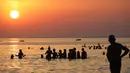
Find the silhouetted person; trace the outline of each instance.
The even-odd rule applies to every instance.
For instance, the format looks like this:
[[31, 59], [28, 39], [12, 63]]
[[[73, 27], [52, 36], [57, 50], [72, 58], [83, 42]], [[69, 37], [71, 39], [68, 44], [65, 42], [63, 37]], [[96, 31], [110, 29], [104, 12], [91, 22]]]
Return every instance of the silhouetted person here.
[[107, 47], [104, 48], [107, 49]]
[[71, 60], [72, 58], [72, 49], [69, 49], [68, 55], [68, 59]]
[[63, 56], [63, 58], [66, 58], [67, 56], [66, 49], [64, 49]]
[[98, 47], [97, 45], [95, 49], [99, 49], [99, 45]]
[[76, 49], [75, 46], [72, 50], [72, 59], [76, 59]]
[[46, 54], [46, 58], [47, 60], [51, 60], [51, 56], [52, 52], [50, 47], [49, 45], [48, 49], [45, 54]]
[[14, 59], [14, 55], [12, 53], [10, 59]]
[[80, 59], [80, 53], [81, 52], [77, 51], [77, 59]]
[[56, 59], [58, 55], [57, 54], [56, 50], [54, 48], [52, 54], [53, 54], [52, 58], [55, 59]]
[[[107, 53], [107, 57], [110, 64], [110, 69], [111, 73], [120, 73], [121, 69], [121, 60], [129, 51], [130, 50], [121, 44], [115, 42], [116, 40], [114, 35], [110, 35], [108, 40], [110, 43], [109, 47], [108, 45]], [[124, 52], [122, 55], [121, 53], [123, 49], [124, 51]]]
[[15, 56], [18, 56], [19, 59], [21, 59], [25, 56], [20, 48], [18, 55]]
[[27, 48], [30, 49], [30, 47]]
[[105, 52], [103, 52], [103, 55], [105, 55]]
[[42, 59], [44, 57], [42, 53], [41, 56]]
[[98, 44], [98, 49], [102, 49], [101, 45], [100, 44], [99, 42]]
[[82, 48], [86, 47], [86, 44], [84, 44], [83, 43]]
[[62, 58], [62, 50], [59, 50], [58, 54], [60, 59]]
[[89, 49], [93, 48], [91, 47], [93, 46], [88, 46]]
[[42, 48], [41, 46], [40, 50], [44, 50], [43, 46]]
[[95, 44], [93, 47], [94, 51], [96, 48]]
[[84, 49], [83, 47], [82, 49], [82, 54], [81, 58], [84, 59], [88, 58], [87, 57], [87, 54], [85, 50]]

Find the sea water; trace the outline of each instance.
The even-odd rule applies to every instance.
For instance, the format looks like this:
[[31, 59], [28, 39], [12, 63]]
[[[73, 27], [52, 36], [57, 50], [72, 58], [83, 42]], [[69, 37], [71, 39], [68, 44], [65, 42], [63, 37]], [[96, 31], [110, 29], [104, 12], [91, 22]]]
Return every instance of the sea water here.
[[[0, 38], [0, 73], [110, 73], [108, 59], [107, 61], [106, 55], [102, 55], [102, 52], [106, 52], [108, 50], [104, 49], [109, 45], [108, 39], [106, 38]], [[86, 44], [85, 51], [87, 51], [88, 57], [89, 58], [84, 60], [80, 59], [72, 60], [71, 61], [67, 59], [57, 59], [49, 61], [45, 59], [45, 53], [49, 45], [50, 47], [51, 45], [51, 49], [55, 48], [58, 53], [59, 49], [62, 49], [60, 50], [66, 49], [68, 53], [68, 50], [73, 48], [76, 47], [76, 50], [81, 52], [81, 49], [83, 44]], [[130, 71], [130, 59], [127, 54], [122, 60], [122, 73], [129, 73]], [[17, 54], [20, 48], [21, 49], [22, 49], [24, 54], [26, 54], [26, 56], [22, 59], [18, 59], [16, 55], [14, 58], [15, 59], [10, 59], [10, 55], [13, 54]], [[130, 38], [117, 38], [117, 42], [121, 43], [129, 48], [130, 48]], [[88, 45], [89, 46], [98, 46], [98, 44], [99, 42], [102, 48], [102, 49], [93, 50], [93, 48], [89, 49]], [[42, 58], [41, 60], [40, 56], [42, 53], [44, 56], [43, 60]], [[40, 47], [44, 47], [44, 50], [40, 50]], [[75, 40], [78, 39], [82, 39], [78, 41]]]

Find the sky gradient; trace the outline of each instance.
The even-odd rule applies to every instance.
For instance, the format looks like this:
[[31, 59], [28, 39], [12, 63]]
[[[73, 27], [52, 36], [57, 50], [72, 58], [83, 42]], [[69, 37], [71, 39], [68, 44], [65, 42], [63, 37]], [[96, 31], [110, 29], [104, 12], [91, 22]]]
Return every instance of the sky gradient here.
[[[106, 37], [111, 34], [115, 34], [118, 37], [130, 37], [129, 30], [130, 32], [130, 0], [1, 0], [0, 3], [0, 37], [2, 38], [6, 37], [17, 38], [26, 38], [33, 37], [31, 38], [38, 37], [36, 38], [43, 37], [58, 37]], [[17, 19], [11, 19], [9, 13], [13, 10], [18, 10], [20, 15], [21, 16]]]

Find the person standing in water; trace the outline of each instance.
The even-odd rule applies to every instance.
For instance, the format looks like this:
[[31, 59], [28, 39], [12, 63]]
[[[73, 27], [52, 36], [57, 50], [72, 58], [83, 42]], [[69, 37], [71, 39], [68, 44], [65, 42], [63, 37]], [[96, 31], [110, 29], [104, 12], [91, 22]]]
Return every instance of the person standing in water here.
[[67, 58], [67, 54], [66, 49], [64, 49], [63, 56], [64, 60], [65, 59]]
[[81, 58], [83, 59], [87, 59], [87, 53], [84, 49], [83, 47], [82, 49]]
[[57, 49], [53, 49], [52, 55], [53, 54], [52, 58], [55, 59], [58, 57], [56, 50]]
[[[108, 45], [107, 54], [107, 58], [110, 64], [110, 69], [111, 73], [120, 73], [121, 69], [121, 60], [124, 56], [128, 54], [129, 50], [129, 49], [121, 44], [115, 42], [116, 40], [115, 36], [114, 35], [110, 35], [108, 40], [110, 43], [109, 47]], [[124, 52], [122, 55], [121, 53], [123, 49], [124, 51]]]
[[77, 51], [77, 59], [80, 59], [80, 53], [81, 52]]
[[62, 51], [63, 50], [59, 50], [58, 54], [59, 58], [59, 59], [63, 58]]
[[20, 49], [18, 55], [15, 56], [18, 56], [19, 59], [21, 59], [25, 56], [22, 51], [22, 49]]
[[50, 61], [51, 60], [51, 56], [52, 52], [51, 47], [49, 45], [48, 49], [45, 54], [46, 54], [46, 59]]

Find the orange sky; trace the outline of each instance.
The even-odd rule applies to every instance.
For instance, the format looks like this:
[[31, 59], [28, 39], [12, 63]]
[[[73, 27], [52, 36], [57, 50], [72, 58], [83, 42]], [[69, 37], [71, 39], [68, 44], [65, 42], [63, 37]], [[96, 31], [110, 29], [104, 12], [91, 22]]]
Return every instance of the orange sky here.
[[[2, 35], [0, 35], [0, 37], [100, 37], [107, 36], [110, 34], [114, 34], [120, 37], [123, 36], [123, 37], [130, 36], [128, 31], [130, 31], [130, 29], [128, 28], [130, 25], [130, 4], [129, 6], [130, 1], [128, 0], [1, 0], [0, 5], [0, 33], [2, 33]], [[15, 10], [14, 9], [18, 10], [20, 14], [20, 17], [17, 19], [11, 19], [9, 14], [11, 10]]]

